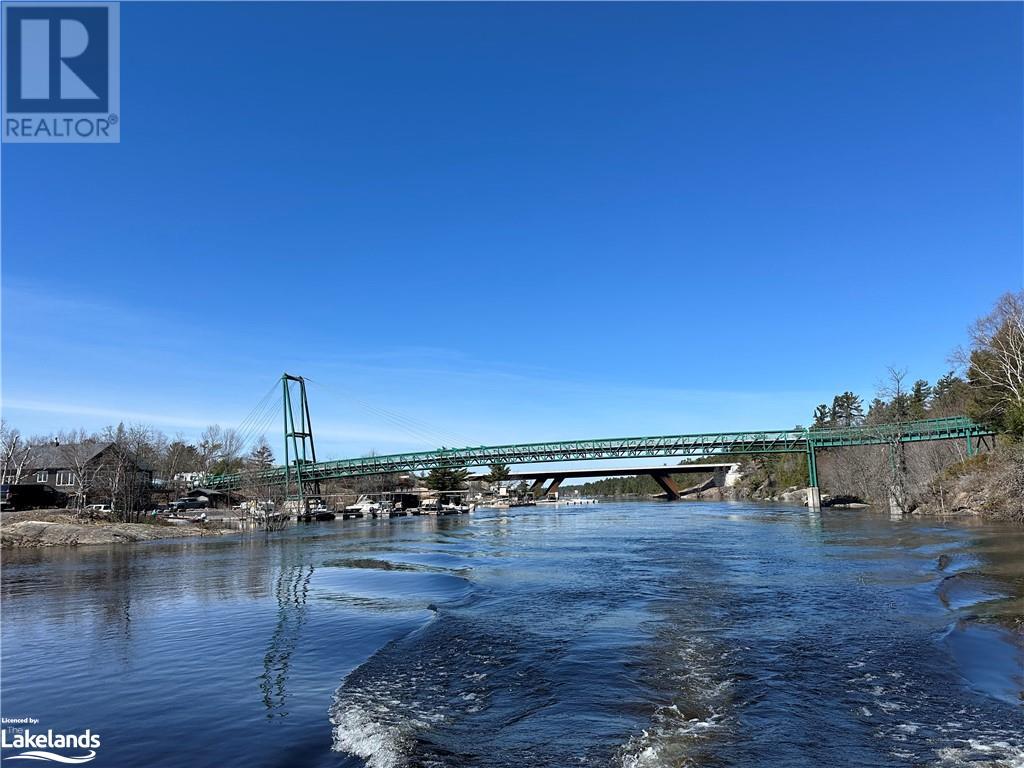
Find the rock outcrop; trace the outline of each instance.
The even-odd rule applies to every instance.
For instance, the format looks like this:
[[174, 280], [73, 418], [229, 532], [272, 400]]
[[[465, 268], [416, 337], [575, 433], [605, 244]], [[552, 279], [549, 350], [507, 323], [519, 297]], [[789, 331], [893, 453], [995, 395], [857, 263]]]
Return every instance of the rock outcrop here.
[[132, 523], [82, 523], [32, 520], [19, 521], [0, 525], [0, 546], [5, 548], [22, 547], [75, 546], [81, 545], [129, 543], [171, 538], [225, 533], [225, 530], [188, 526], [177, 527]]

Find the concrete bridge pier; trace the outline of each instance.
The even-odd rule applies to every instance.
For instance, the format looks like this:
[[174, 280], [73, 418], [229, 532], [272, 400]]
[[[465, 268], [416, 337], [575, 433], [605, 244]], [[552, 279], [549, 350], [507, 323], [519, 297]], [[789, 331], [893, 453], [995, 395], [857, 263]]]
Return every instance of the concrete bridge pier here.
[[808, 508], [815, 510], [821, 510], [821, 502], [820, 489], [816, 486], [812, 486], [808, 488], [807, 504]]
[[715, 470], [713, 474], [713, 482], [715, 487], [720, 488], [724, 488], [729, 486], [729, 475], [732, 471], [732, 468], [724, 468], [724, 467]]
[[565, 479], [565, 477], [556, 476], [552, 479], [551, 483], [547, 488], [543, 495], [546, 496], [553, 494], [557, 492], [560, 486]]
[[651, 476], [665, 492], [668, 500], [673, 501], [681, 499], [681, 490], [668, 473], [651, 473]]
[[901, 519], [903, 515], [904, 511], [897, 498], [894, 493], [889, 493], [889, 510], [891, 519]]
[[547, 481], [547, 477], [541, 477], [536, 479], [535, 479], [529, 490], [529, 492], [535, 497], [533, 498], [538, 498], [540, 493], [544, 486]]

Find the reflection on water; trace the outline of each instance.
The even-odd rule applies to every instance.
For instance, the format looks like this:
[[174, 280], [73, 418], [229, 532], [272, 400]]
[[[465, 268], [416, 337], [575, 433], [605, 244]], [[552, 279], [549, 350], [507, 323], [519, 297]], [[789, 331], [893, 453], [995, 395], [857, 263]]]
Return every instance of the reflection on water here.
[[282, 568], [276, 578], [276, 597], [278, 608], [278, 620], [267, 652], [264, 658], [264, 668], [260, 684], [268, 717], [288, 715], [285, 709], [286, 689], [290, 659], [298, 644], [306, 616], [307, 598], [314, 569], [311, 565]]
[[3, 715], [39, 717], [43, 728], [99, 731], [104, 739], [95, 765], [534, 766], [845, 765], [1024, 766], [1023, 648], [1012, 632], [1024, 614], [1024, 530], [976, 521], [897, 520], [865, 510], [816, 513], [782, 505], [633, 503], [580, 508], [487, 512], [465, 517], [346, 521], [299, 527], [277, 534], [108, 547], [4, 552], [2, 593]]

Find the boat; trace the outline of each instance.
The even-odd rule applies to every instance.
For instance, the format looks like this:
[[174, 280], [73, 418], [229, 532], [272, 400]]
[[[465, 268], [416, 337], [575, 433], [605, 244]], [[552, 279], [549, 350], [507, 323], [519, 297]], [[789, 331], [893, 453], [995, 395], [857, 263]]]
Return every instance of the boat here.
[[441, 510], [441, 514], [459, 514], [470, 513], [475, 511], [477, 505], [474, 503], [460, 503], [458, 504], [452, 503], [442, 505]]
[[349, 516], [353, 515], [360, 516], [372, 516], [374, 512], [379, 510], [379, 504], [364, 494], [359, 497], [355, 503], [344, 508], [344, 515]]
[[203, 512], [198, 515], [192, 516], [188, 516], [175, 513], [171, 513], [162, 518], [173, 525], [182, 525], [203, 523], [207, 521], [207, 516], [205, 512]]
[[344, 516], [356, 516], [380, 518], [387, 517], [402, 513], [399, 506], [396, 512], [396, 506], [390, 501], [376, 500], [370, 499], [369, 496], [362, 495], [355, 504], [345, 507]]
[[305, 522], [320, 521], [328, 521], [336, 519], [336, 515], [333, 511], [321, 505], [320, 506], [311, 508], [307, 512], [300, 515], [298, 519]]
[[163, 519], [173, 525], [186, 525], [191, 523], [191, 518], [174, 514], [173, 513], [165, 516]]

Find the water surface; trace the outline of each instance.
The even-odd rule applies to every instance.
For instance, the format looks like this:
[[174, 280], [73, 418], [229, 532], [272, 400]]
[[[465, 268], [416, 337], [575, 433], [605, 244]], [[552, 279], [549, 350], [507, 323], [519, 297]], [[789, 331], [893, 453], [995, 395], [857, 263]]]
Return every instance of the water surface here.
[[100, 732], [103, 744], [93, 765], [220, 766], [624, 766], [1024, 766], [1024, 654], [1007, 627], [1024, 614], [1024, 529], [994, 524], [890, 519], [867, 510], [813, 513], [801, 508], [743, 503], [612, 503], [589, 507], [478, 511], [474, 516], [348, 521], [294, 527], [280, 534], [4, 553], [2, 596], [2, 715], [38, 717], [43, 728]]

